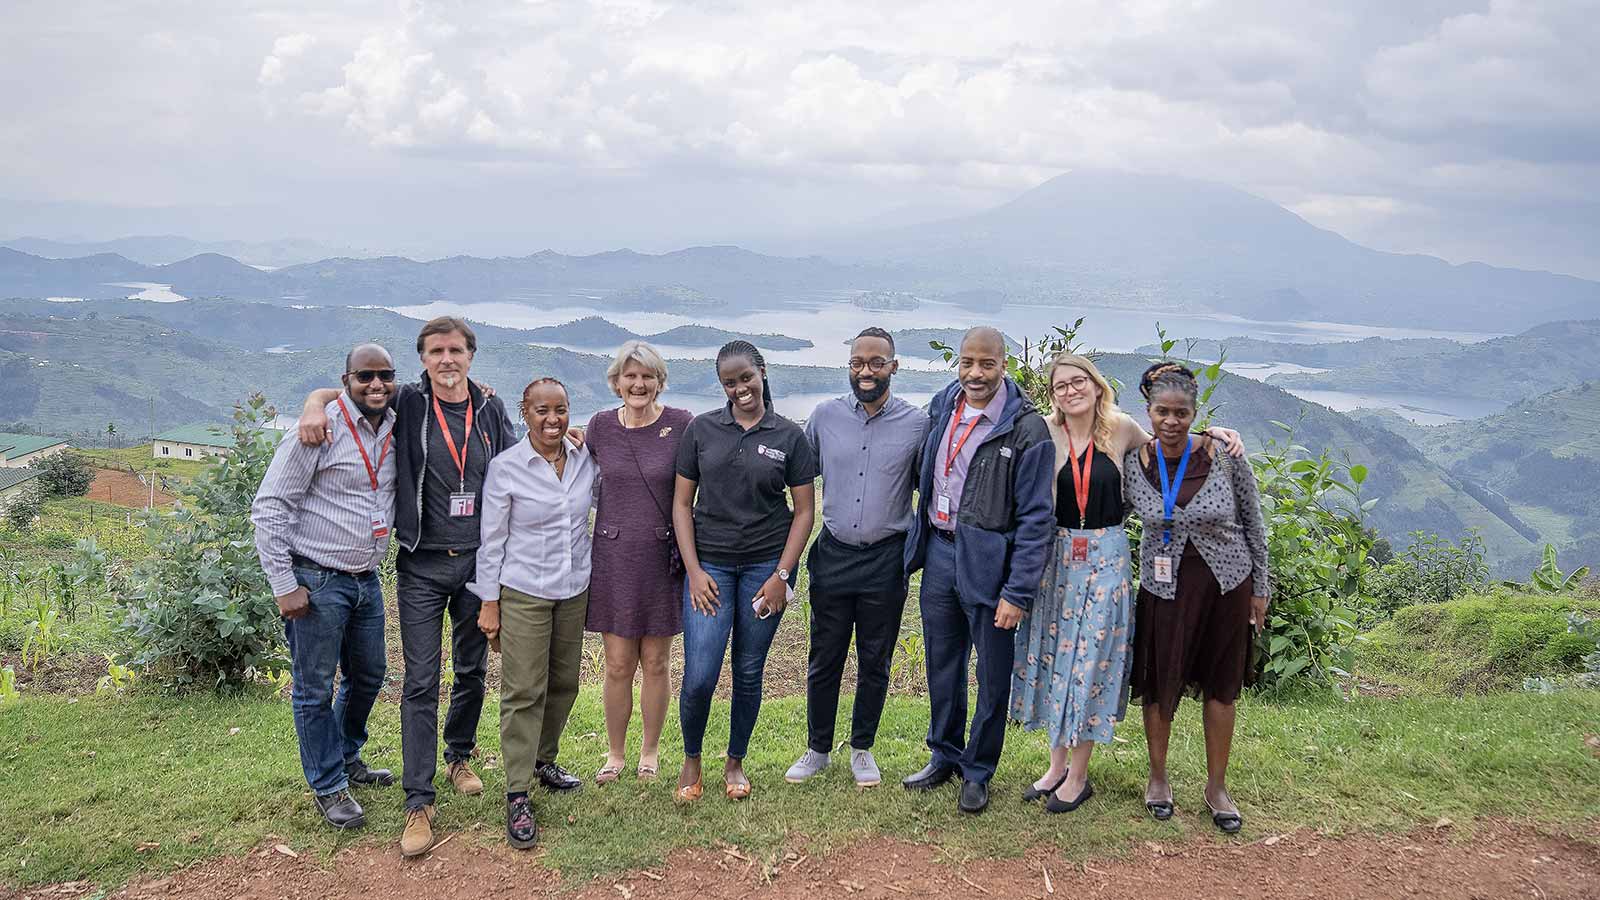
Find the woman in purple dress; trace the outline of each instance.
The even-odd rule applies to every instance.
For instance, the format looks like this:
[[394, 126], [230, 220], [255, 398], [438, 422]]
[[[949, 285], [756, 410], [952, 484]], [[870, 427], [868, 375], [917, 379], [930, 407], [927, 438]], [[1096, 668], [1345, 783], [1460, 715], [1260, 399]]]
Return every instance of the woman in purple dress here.
[[693, 414], [658, 403], [667, 381], [665, 362], [651, 345], [636, 340], [623, 343], [607, 373], [608, 384], [622, 400], [621, 407], [596, 413], [587, 424], [586, 445], [599, 467], [599, 492], [594, 533], [587, 630], [602, 633], [605, 661], [603, 697], [609, 753], [595, 780], [602, 784], [617, 780], [626, 765], [626, 736], [632, 714], [634, 674], [642, 668], [641, 708], [643, 727], [637, 777], [651, 781], [659, 771], [659, 741], [670, 698], [669, 654], [673, 637], [682, 631], [683, 570], [670, 524], [676, 452]]

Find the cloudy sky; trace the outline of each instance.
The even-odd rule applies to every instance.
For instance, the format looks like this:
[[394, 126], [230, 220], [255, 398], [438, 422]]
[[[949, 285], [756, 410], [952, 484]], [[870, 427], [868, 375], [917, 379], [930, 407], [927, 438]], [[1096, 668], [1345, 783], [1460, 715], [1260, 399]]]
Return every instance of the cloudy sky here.
[[763, 3], [567, 0], [6, 0], [0, 7], [0, 77], [9, 87], [0, 124], [0, 235], [103, 239], [130, 233], [181, 233], [204, 239], [302, 237], [422, 254], [662, 249], [715, 240], [774, 246], [864, 223], [899, 223], [990, 205], [1075, 166], [1111, 167], [1208, 179], [1243, 187], [1372, 247], [1600, 276], [1600, 0], [1418, 0], [1115, 2], [804, 0]]

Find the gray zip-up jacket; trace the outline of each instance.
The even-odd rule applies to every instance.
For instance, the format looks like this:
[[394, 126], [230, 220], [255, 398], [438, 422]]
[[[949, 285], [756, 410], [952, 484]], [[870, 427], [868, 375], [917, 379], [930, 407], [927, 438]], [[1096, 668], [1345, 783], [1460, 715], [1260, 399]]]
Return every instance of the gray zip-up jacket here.
[[[1264, 520], [1255, 475], [1248, 462], [1233, 459], [1218, 445], [1212, 444], [1212, 468], [1199, 490], [1186, 505], [1175, 510], [1171, 547], [1163, 552], [1160, 535], [1164, 509], [1161, 493], [1146, 477], [1136, 447], [1125, 454], [1122, 469], [1125, 503], [1143, 519], [1144, 527], [1140, 550], [1140, 587], [1168, 600], [1175, 596], [1177, 565], [1186, 544], [1192, 540], [1224, 592], [1239, 586], [1247, 576], [1253, 578], [1253, 595], [1270, 598], [1272, 587]], [[1174, 580], [1166, 584], [1155, 581], [1154, 560], [1159, 551], [1174, 557]], [[1151, 453], [1160, 453], [1157, 443], [1150, 443]]]

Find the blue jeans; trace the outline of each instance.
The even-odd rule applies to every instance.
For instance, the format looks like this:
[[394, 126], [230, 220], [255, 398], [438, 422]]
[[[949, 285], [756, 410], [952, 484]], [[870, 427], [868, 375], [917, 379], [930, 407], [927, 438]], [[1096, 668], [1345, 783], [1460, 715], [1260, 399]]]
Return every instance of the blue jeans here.
[[[309, 591], [309, 610], [305, 616], [284, 622], [291, 660], [293, 716], [305, 778], [316, 795], [325, 795], [348, 788], [346, 765], [355, 761], [368, 737], [367, 719], [383, 684], [386, 665], [384, 638], [384, 604], [378, 575], [355, 576], [298, 566], [294, 570], [297, 582]], [[336, 669], [343, 673], [335, 696], [334, 679]]]
[[717, 612], [709, 616], [692, 607], [687, 579], [684, 592], [684, 642], [685, 666], [680, 696], [680, 723], [686, 757], [700, 756], [714, 691], [720, 679], [722, 663], [731, 636], [732, 693], [728, 757], [744, 759], [761, 705], [764, 668], [770, 646], [781, 620], [782, 613], [759, 619], [750, 604], [758, 590], [776, 572], [778, 559], [760, 563], [729, 566], [702, 563], [702, 567], [719, 587]]

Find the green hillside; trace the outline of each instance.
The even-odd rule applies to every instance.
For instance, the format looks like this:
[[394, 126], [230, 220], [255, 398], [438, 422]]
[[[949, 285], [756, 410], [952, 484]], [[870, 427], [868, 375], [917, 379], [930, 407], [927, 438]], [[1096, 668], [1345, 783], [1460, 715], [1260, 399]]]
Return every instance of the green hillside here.
[[[1218, 360], [1224, 350], [1229, 361], [1239, 363], [1290, 363], [1308, 367], [1329, 369], [1362, 366], [1384, 365], [1433, 353], [1449, 352], [1462, 347], [1457, 342], [1443, 339], [1392, 339], [1372, 337], [1361, 340], [1313, 344], [1269, 341], [1244, 337], [1232, 337], [1218, 340], [1204, 339], [1181, 343], [1181, 351], [1198, 359]], [[1139, 353], [1160, 354], [1158, 345], [1147, 345], [1137, 349]]]

